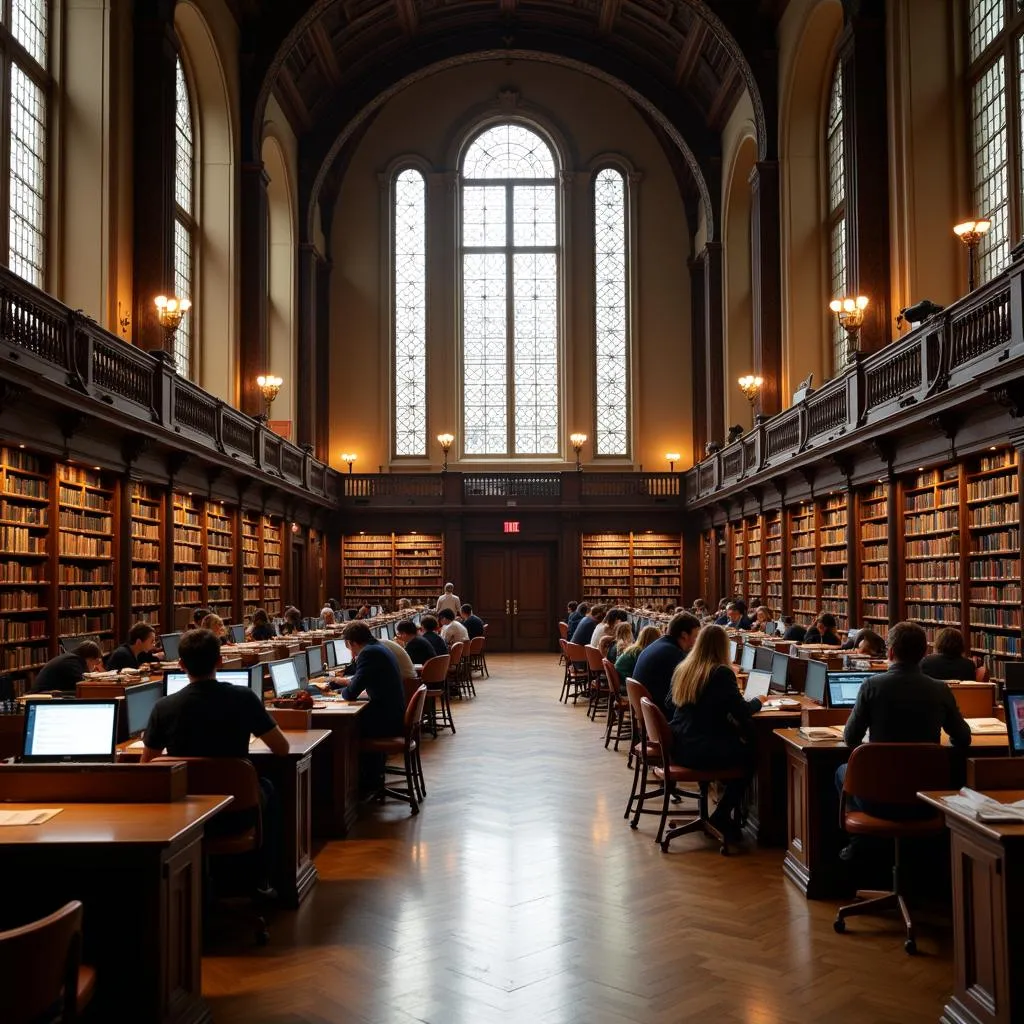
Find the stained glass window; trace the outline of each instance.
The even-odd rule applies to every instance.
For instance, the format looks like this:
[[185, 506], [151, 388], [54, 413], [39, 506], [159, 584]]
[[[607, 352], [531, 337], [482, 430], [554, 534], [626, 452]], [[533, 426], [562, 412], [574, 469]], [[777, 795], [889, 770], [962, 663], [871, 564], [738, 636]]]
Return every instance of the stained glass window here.
[[[847, 262], [846, 203], [847, 187], [845, 167], [844, 111], [843, 98], [842, 63], [837, 61], [830, 89], [825, 145], [826, 157], [828, 212], [828, 253], [829, 291], [833, 298], [845, 298], [848, 286]], [[833, 373], [838, 373], [845, 366], [847, 345], [845, 332], [833, 315], [831, 319]]]
[[395, 456], [425, 456], [427, 451], [426, 402], [426, 185], [422, 173], [414, 169], [405, 169], [395, 176], [393, 184], [393, 294], [394, 414]]
[[[194, 215], [195, 151], [193, 120], [188, 84], [183, 65], [179, 57], [176, 66], [175, 166], [174, 283], [174, 293], [180, 299], [192, 299], [194, 289], [195, 245], [196, 223]], [[184, 316], [174, 338], [174, 354], [177, 373], [191, 379], [193, 371], [193, 314], [190, 310]]]
[[462, 267], [463, 427], [464, 454], [474, 456], [557, 456], [560, 447], [559, 342], [559, 213], [555, 158], [551, 148], [537, 132], [517, 122], [489, 127], [474, 139], [463, 159], [461, 262]]
[[623, 173], [613, 168], [604, 168], [596, 174], [594, 190], [595, 239], [595, 342], [596, 364], [595, 385], [596, 434], [595, 451], [597, 455], [624, 456], [629, 454], [629, 331], [627, 201], [626, 181]]

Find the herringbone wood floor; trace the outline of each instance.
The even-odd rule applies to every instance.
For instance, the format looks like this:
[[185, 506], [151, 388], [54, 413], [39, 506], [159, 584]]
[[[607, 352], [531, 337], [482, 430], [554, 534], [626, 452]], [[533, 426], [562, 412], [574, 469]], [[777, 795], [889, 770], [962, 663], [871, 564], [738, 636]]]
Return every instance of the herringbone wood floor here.
[[684, 837], [664, 856], [653, 843], [654, 818], [633, 833], [621, 817], [630, 779], [623, 756], [603, 750], [599, 727], [557, 701], [561, 678], [554, 655], [493, 656], [491, 680], [478, 684], [478, 700], [454, 705], [458, 735], [426, 740], [424, 758], [429, 795], [417, 819], [399, 804], [367, 807], [351, 839], [328, 844], [317, 856], [320, 882], [299, 913], [276, 915], [269, 947], [218, 953], [204, 958], [204, 986], [217, 1024], [297, 1024], [303, 1022], [406, 1024], [562, 1024], [674, 1024], [690, 1020], [768, 1024], [817, 1021], [910, 1024], [936, 1021], [953, 982], [947, 930], [921, 930], [919, 957], [906, 957], [896, 922], [859, 918], [844, 937], [832, 933], [833, 903], [809, 902], [781, 875], [781, 850], [741, 852], [725, 859], [702, 836]]

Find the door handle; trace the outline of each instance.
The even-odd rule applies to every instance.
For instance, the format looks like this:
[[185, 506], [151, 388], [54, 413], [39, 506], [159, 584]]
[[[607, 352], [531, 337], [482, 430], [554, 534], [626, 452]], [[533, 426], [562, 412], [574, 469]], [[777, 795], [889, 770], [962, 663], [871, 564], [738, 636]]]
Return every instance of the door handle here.
[[505, 611], [506, 615], [510, 615], [510, 601], [507, 599], [505, 603]]
[[513, 614], [518, 614], [518, 604], [517, 600], [513, 600]]

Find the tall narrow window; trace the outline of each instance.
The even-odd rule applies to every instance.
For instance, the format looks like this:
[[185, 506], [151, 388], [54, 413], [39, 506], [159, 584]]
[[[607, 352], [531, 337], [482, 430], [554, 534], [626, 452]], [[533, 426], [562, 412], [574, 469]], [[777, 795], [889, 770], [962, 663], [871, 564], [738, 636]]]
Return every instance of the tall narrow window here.
[[[174, 289], [176, 297], [192, 299], [195, 279], [195, 154], [192, 111], [187, 80], [180, 57], [176, 64], [175, 171], [174, 276]], [[193, 370], [193, 336], [192, 311], [186, 313], [174, 337], [174, 353], [177, 371], [180, 375], [191, 378]]]
[[596, 435], [595, 451], [597, 455], [624, 456], [629, 454], [629, 327], [627, 211], [627, 194], [624, 174], [613, 168], [604, 168], [596, 174], [594, 192], [595, 234], [595, 330], [596, 364], [595, 387]]
[[[826, 138], [827, 207], [829, 291], [833, 298], [845, 298], [848, 285], [846, 222], [846, 192], [844, 121], [842, 73], [842, 63], [837, 61], [830, 88]], [[838, 373], [846, 363], [846, 336], [836, 317], [831, 317], [833, 359], [832, 363], [833, 373]]]
[[470, 144], [463, 159], [461, 262], [462, 266], [463, 442], [466, 456], [557, 456], [560, 450], [559, 339], [559, 210], [554, 153], [540, 135], [522, 124], [508, 123], [487, 128]]
[[393, 185], [393, 287], [394, 421], [395, 432], [394, 451], [395, 456], [425, 456], [427, 452], [426, 403], [426, 236], [425, 182], [423, 175], [416, 169], [405, 169], [395, 177]]
[[3, 26], [0, 30], [0, 58], [9, 114], [9, 135], [0, 149], [7, 164], [5, 178], [8, 208], [8, 266], [13, 272], [40, 288], [45, 286], [47, 166], [48, 147], [47, 130], [48, 112], [47, 97], [51, 82], [48, 70], [49, 10], [47, 0], [6, 0], [2, 6]]

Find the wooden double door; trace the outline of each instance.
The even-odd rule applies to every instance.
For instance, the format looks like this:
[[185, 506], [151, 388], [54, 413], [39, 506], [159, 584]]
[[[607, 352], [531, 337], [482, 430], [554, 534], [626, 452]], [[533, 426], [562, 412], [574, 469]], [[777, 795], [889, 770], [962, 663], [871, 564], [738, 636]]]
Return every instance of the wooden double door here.
[[507, 544], [481, 544], [471, 546], [469, 554], [471, 600], [476, 614], [488, 624], [487, 645], [489, 651], [552, 651], [556, 636], [552, 593], [554, 546]]

